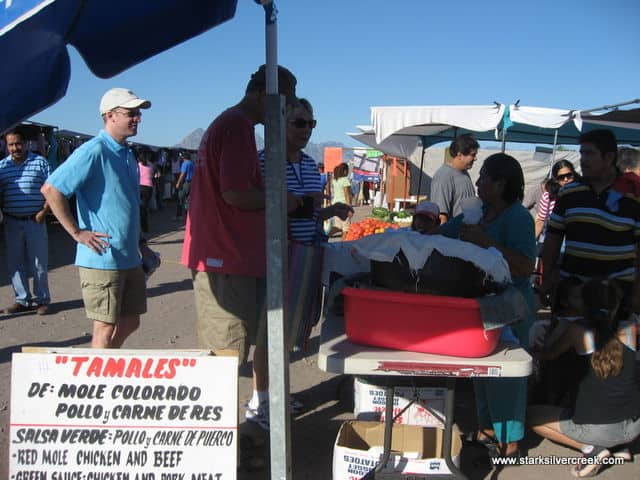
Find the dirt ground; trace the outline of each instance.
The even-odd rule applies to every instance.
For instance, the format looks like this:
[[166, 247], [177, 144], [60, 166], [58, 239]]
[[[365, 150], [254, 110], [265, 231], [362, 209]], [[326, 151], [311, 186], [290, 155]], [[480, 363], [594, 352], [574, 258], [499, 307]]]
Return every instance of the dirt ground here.
[[[25, 345], [87, 347], [90, 341], [91, 324], [84, 316], [77, 271], [73, 265], [74, 244], [57, 223], [51, 222], [49, 228], [50, 259], [49, 280], [53, 303], [49, 316], [30, 314], [0, 316], [0, 444], [0, 478], [8, 478], [8, 469], [11, 355]], [[328, 374], [317, 368], [318, 328], [312, 333], [310, 349], [304, 355], [292, 355], [291, 372], [291, 392], [296, 393], [305, 405], [303, 413], [291, 419], [292, 479], [326, 480], [331, 478], [332, 451], [337, 432], [342, 422], [353, 418], [353, 393], [351, 377]], [[161, 253], [163, 264], [150, 280], [148, 286], [148, 312], [142, 319], [142, 326], [125, 344], [125, 348], [164, 349], [196, 348], [194, 300], [189, 272], [179, 262], [185, 226], [173, 220], [174, 206], [170, 203], [164, 210], [151, 214], [151, 247]], [[484, 453], [471, 446], [464, 446], [462, 453], [462, 469], [469, 478], [533, 479], [545, 478], [549, 480], [570, 478], [569, 466], [525, 466], [496, 471], [490, 467]], [[458, 390], [456, 406], [456, 421], [464, 433], [474, 429], [474, 407], [470, 382], [463, 380]], [[525, 440], [529, 456], [576, 456], [576, 452], [529, 435]], [[629, 479], [640, 478], [640, 447], [634, 446], [635, 462], [606, 469], [599, 477]], [[13, 295], [6, 271], [5, 249], [0, 247], [0, 308], [13, 303]], [[250, 370], [247, 365], [239, 374], [239, 400], [242, 405], [251, 395]], [[268, 439], [260, 430], [243, 422], [244, 413], [240, 410], [241, 430], [264, 444]], [[240, 470], [237, 478], [241, 480], [259, 480], [271, 478], [268, 468], [253, 472]], [[356, 219], [366, 216], [371, 207], [358, 207]], [[267, 445], [255, 455], [268, 458]]]

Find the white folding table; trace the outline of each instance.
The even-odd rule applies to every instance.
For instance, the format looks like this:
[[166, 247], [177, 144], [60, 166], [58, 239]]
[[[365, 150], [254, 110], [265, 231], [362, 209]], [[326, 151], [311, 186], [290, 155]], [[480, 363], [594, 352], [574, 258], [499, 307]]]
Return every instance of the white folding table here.
[[[318, 359], [318, 367], [326, 372], [359, 375], [375, 375], [393, 377], [413, 376], [440, 377], [446, 378], [445, 420], [444, 424], [443, 455], [451, 474], [446, 477], [466, 478], [451, 458], [451, 450], [455, 393], [455, 379], [461, 377], [527, 377], [532, 371], [532, 359], [526, 351], [519, 347], [500, 344], [492, 355], [481, 358], [467, 358], [419, 353], [367, 346], [353, 343], [346, 337], [343, 318], [329, 311], [323, 320]], [[393, 421], [393, 382], [388, 382], [386, 389], [386, 400], [384, 446], [383, 456], [377, 467], [364, 478], [375, 478], [375, 474], [385, 466], [390, 456]]]
[[396, 198], [394, 201], [394, 206], [393, 211], [398, 212], [404, 208], [416, 207], [417, 203], [417, 198]]

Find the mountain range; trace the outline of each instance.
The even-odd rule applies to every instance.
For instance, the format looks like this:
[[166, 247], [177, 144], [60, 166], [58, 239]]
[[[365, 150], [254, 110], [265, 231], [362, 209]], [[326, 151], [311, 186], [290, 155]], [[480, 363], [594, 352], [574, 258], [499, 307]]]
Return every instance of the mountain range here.
[[[324, 147], [345, 147], [341, 142], [329, 141], [328, 142], [314, 143], [310, 141], [304, 151], [306, 153], [316, 160], [324, 162]], [[205, 130], [201, 128], [197, 128], [182, 139], [182, 141], [175, 145], [175, 148], [183, 148], [193, 150], [197, 150], [204, 134]], [[264, 148], [264, 140], [262, 136], [257, 133], [255, 134], [257, 147], [259, 151]]]

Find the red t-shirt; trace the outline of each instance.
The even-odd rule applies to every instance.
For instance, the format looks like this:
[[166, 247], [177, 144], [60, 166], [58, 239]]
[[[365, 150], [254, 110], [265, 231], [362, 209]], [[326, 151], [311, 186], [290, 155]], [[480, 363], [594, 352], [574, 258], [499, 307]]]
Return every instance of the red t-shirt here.
[[266, 269], [265, 242], [265, 210], [241, 210], [226, 203], [221, 194], [226, 191], [247, 191], [253, 189], [264, 189], [255, 142], [254, 125], [240, 109], [233, 107], [220, 114], [208, 128], [200, 144], [192, 181], [182, 257], [182, 263], [190, 269], [240, 275], [264, 276]]

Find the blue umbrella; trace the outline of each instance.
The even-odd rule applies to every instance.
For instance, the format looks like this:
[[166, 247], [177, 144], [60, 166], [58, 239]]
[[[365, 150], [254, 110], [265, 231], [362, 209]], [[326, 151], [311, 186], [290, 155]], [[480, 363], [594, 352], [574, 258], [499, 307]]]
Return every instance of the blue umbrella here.
[[[57, 101], [65, 95], [70, 75], [70, 63], [66, 46], [73, 45], [79, 52], [93, 73], [102, 78], [109, 78], [148, 58], [232, 18], [235, 14], [237, 0], [0, 0], [0, 64], [4, 67], [0, 72], [0, 132], [39, 112]], [[275, 343], [272, 337], [282, 338], [282, 322], [270, 328], [270, 343], [283, 354], [274, 362], [270, 361], [270, 369], [274, 366], [284, 374], [274, 376], [273, 391], [279, 391], [279, 402], [273, 402], [273, 411], [278, 412], [272, 431], [272, 478], [290, 478], [290, 451], [288, 417], [283, 413], [288, 391], [288, 357], [282, 342]], [[274, 184], [281, 187], [281, 193], [272, 187], [267, 188], [267, 216], [279, 225], [286, 225], [286, 217], [283, 213], [284, 179], [283, 109], [270, 102], [267, 122], [267, 155], [277, 157], [279, 167], [273, 167]], [[267, 93], [277, 97], [277, 10], [272, 0], [254, 0], [265, 9], [267, 64]], [[279, 257], [279, 249], [273, 245], [286, 243], [286, 229], [284, 236], [273, 230], [273, 241], [269, 242], [270, 278], [281, 286], [273, 290], [271, 298], [282, 306], [282, 261]]]
[[3, 68], [0, 74], [0, 96], [3, 100], [0, 110], [0, 132], [50, 106], [65, 95], [70, 75], [70, 62], [66, 46], [73, 45], [79, 52], [93, 73], [102, 78], [109, 78], [144, 60], [232, 18], [235, 13], [237, 0], [0, 0], [0, 48]]

